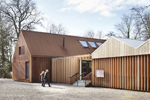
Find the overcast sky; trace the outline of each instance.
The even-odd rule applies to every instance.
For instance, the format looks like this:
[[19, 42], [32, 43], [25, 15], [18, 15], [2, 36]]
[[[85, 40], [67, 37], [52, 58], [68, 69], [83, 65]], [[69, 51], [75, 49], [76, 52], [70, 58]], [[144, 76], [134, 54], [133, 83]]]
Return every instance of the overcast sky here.
[[[131, 11], [130, 10], [133, 6], [140, 5], [145, 6], [149, 5], [150, 1], [150, 0], [35, 0], [37, 4], [38, 11], [39, 11], [42, 13], [45, 20], [43, 21], [43, 25], [46, 27], [49, 21], [50, 22], [51, 21], [57, 24], [61, 23], [69, 30], [69, 34], [71, 35], [75, 35], [82, 36], [88, 28], [89, 29], [93, 29], [95, 33], [100, 30], [103, 31], [104, 34], [108, 33], [110, 31], [114, 31], [116, 34], [117, 32], [114, 27], [114, 23], [115, 24], [121, 21], [121, 16], [124, 14], [130, 14]], [[37, 31], [41, 31], [45, 32], [46, 30], [45, 28], [39, 27], [38, 26]]]

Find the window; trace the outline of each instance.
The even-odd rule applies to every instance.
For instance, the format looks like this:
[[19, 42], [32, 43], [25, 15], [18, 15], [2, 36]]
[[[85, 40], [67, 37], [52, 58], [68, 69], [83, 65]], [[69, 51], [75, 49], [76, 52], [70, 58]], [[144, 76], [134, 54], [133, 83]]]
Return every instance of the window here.
[[21, 47], [19, 47], [19, 55], [21, 55]]
[[19, 55], [25, 54], [25, 50], [24, 46], [20, 46], [22, 47], [19, 47]]
[[88, 41], [88, 42], [92, 48], [97, 48], [96, 44], [94, 43], [96, 42], [92, 42]]
[[84, 47], [88, 47], [87, 43], [88, 42], [84, 41], [79, 40], [80, 44]]
[[95, 43], [99, 46], [103, 45], [101, 44], [103, 43], [97, 42]]
[[26, 72], [26, 79], [29, 78], [29, 62], [24, 63], [26, 64], [26, 70], [25, 68]]

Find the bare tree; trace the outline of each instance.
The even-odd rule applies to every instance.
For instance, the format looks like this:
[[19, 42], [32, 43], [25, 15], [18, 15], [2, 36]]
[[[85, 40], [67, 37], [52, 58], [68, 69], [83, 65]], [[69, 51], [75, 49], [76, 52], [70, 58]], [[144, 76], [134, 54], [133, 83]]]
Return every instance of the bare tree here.
[[113, 31], [109, 31], [105, 36], [109, 37], [110, 38], [112, 36], [116, 37], [114, 36], [116, 36]]
[[83, 36], [85, 37], [94, 38], [95, 34], [93, 30], [91, 29], [87, 29], [84, 35]]
[[116, 30], [120, 32], [125, 38], [131, 38], [132, 31], [133, 23], [132, 25], [133, 21], [133, 17], [130, 15], [123, 15], [121, 19], [122, 19], [122, 22], [115, 25]]
[[47, 25], [46, 31], [47, 29], [47, 32], [51, 33], [60, 34], [68, 34], [69, 32], [62, 24], [56, 25], [55, 23], [51, 22]]
[[133, 33], [135, 34], [134, 39], [138, 39], [141, 40], [142, 36], [142, 28], [140, 24], [141, 23], [136, 22], [134, 26], [135, 26], [134, 29]]
[[102, 39], [103, 37], [103, 32], [101, 30], [97, 32], [96, 36], [98, 39]]
[[27, 30], [31, 30], [35, 28], [35, 24], [36, 25], [42, 24], [40, 22], [42, 18], [41, 19], [40, 14], [41, 13], [37, 12], [36, 7], [36, 3], [31, 0], [0, 0], [1, 4], [0, 5], [0, 9], [6, 16], [8, 22], [12, 23], [14, 29], [18, 39], [20, 31], [20, 30], [24, 30], [23, 29]]
[[135, 6], [137, 7], [134, 7], [131, 9], [133, 13], [135, 21], [140, 24], [138, 25], [141, 25], [142, 31], [142, 38], [147, 39], [149, 39], [150, 37], [150, 10], [147, 8], [150, 6], [143, 6], [145, 7], [139, 6]]

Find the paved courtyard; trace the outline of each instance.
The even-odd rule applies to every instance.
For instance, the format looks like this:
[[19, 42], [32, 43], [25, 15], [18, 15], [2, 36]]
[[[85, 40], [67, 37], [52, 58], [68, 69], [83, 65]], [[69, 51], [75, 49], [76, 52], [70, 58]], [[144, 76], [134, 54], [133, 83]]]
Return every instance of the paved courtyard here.
[[150, 92], [143, 92], [135, 91], [123, 90], [106, 88], [94, 87], [89, 87], [87, 88], [83, 87], [79, 87], [71, 86], [67, 84], [60, 84], [52, 83], [51, 86], [53, 87], [48, 87], [47, 83], [46, 86], [47, 87], [42, 87], [40, 83], [29, 83], [14, 81], [10, 79], [0, 79], [0, 100], [150, 100]]

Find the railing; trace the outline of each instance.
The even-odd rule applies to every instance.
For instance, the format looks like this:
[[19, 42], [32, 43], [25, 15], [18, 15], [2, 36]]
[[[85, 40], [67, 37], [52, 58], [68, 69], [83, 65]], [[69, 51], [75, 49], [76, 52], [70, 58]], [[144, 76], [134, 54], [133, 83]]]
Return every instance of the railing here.
[[75, 78], [77, 82], [77, 78], [76, 78], [79, 73], [78, 72], [76, 73], [70, 77], [69, 76], [70, 80], [70, 84], [73, 84], [75, 82]]
[[91, 82], [92, 78], [92, 72], [89, 73], [89, 74], [82, 78], [85, 80], [85, 87], [86, 85], [86, 80], [90, 80]]
[[80, 76], [85, 77], [86, 72], [83, 72], [82, 74], [76, 77], [77, 83], [77, 87], [78, 85], [78, 79]]

